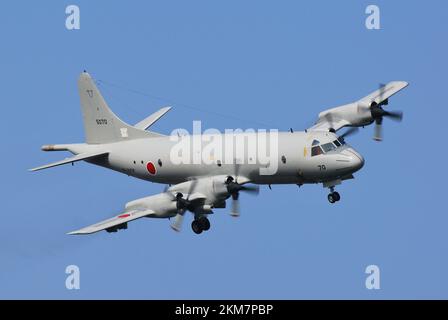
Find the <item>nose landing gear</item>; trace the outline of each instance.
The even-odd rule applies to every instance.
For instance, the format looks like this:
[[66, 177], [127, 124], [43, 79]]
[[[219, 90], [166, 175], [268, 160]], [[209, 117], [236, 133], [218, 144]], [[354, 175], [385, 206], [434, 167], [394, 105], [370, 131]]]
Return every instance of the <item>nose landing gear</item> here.
[[334, 187], [330, 187], [330, 194], [328, 194], [328, 201], [333, 204], [334, 203], [340, 201], [341, 198], [339, 193], [335, 191], [334, 192]]

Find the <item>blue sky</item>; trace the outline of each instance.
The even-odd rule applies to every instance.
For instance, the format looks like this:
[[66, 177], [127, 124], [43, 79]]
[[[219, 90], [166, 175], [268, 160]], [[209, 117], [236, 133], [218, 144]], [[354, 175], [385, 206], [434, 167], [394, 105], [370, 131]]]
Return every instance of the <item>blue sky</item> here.
[[[1, 108], [3, 121], [0, 244], [0, 298], [52, 298], [65, 299], [96, 298], [179, 299], [252, 298], [269, 299], [330, 298], [378, 299], [387, 298], [448, 298], [447, 213], [445, 205], [446, 149], [443, 139], [448, 115], [446, 104], [447, 38], [448, 5], [446, 1], [195, 1], [85, 1], [5, 2], [0, 13]], [[259, 197], [242, 197], [242, 217], [233, 220], [227, 210], [218, 210], [212, 218], [212, 230], [198, 237], [186, 226], [181, 234], [171, 231], [168, 220], [140, 220], [129, 225], [128, 231], [115, 234], [101, 233], [86, 237], [69, 237], [67, 232], [116, 214], [127, 201], [162, 191], [163, 186], [142, 181], [83, 163], [35, 173], [26, 172], [28, 168], [63, 158], [65, 154], [40, 152], [41, 144], [84, 142], [76, 79], [85, 68], [97, 79], [121, 86], [99, 86], [110, 106], [124, 120], [134, 124], [160, 107], [171, 103], [175, 108], [156, 126], [158, 131], [169, 134], [173, 128], [191, 129], [193, 120], [201, 120], [207, 128], [271, 128], [300, 130], [310, 126], [321, 110], [353, 101], [375, 90], [378, 84], [394, 80], [407, 80], [411, 86], [392, 99], [388, 109], [402, 109], [406, 115], [400, 124], [385, 120], [385, 142], [376, 144], [372, 139], [373, 127], [366, 128], [348, 141], [367, 159], [362, 171], [338, 188], [343, 201], [331, 206], [326, 199], [327, 191], [318, 185], [263, 188]], [[65, 28], [65, 6], [77, 3], [81, 11], [81, 30], [70, 31]], [[374, 31], [364, 28], [366, 6], [373, 3], [381, 8], [381, 30]], [[364, 269], [373, 263], [381, 269], [381, 290], [366, 290]], [[81, 269], [81, 290], [65, 289], [65, 268], [74, 263]], [[132, 88], [147, 94], [135, 94], [120, 87]]]

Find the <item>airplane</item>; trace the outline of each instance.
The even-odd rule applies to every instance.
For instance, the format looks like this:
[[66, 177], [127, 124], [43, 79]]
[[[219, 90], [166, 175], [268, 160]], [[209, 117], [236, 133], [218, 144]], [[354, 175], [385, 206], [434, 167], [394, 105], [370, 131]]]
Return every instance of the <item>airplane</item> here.
[[[261, 169], [266, 168], [266, 164], [253, 158], [251, 162], [235, 158], [230, 161], [214, 159], [208, 163], [194, 163], [178, 164], [171, 162], [172, 150], [177, 143], [173, 139], [173, 134], [169, 136], [147, 130], [172, 108], [164, 107], [133, 126], [121, 120], [112, 112], [89, 74], [85, 71], [79, 76], [78, 85], [86, 139], [85, 143], [44, 145], [41, 149], [45, 151], [68, 151], [74, 155], [66, 159], [31, 169], [31, 172], [66, 164], [83, 161], [117, 171], [136, 178], [168, 185], [162, 193], [142, 198], [128, 202], [121, 213], [111, 218], [68, 233], [70, 235], [82, 235], [95, 233], [104, 230], [110, 233], [129, 228], [127, 223], [143, 217], [154, 218], [173, 218], [172, 229], [180, 232], [186, 212], [192, 213], [193, 217], [191, 227], [194, 233], [199, 234], [210, 229], [209, 215], [216, 209], [225, 208], [227, 199], [232, 199], [231, 215], [236, 217], [240, 216], [239, 201], [240, 193], [258, 194], [260, 185], [293, 184], [299, 185], [320, 183], [330, 191], [327, 198], [330, 203], [337, 203], [342, 198], [334, 188], [344, 181], [354, 178], [353, 174], [363, 167], [365, 158], [346, 142], [345, 138], [362, 127], [375, 123], [374, 140], [382, 141], [382, 124], [384, 118], [401, 121], [403, 112], [386, 111], [383, 107], [388, 105], [390, 97], [409, 85], [404, 81], [394, 81], [381, 86], [377, 90], [358, 101], [323, 111], [313, 126], [301, 132], [288, 131], [276, 133], [276, 171], [272, 174], [262, 174]], [[222, 133], [221, 138], [237, 138], [247, 133]], [[349, 129], [341, 135], [335, 134], [345, 126]], [[256, 132], [249, 134], [258, 139], [261, 133]], [[195, 135], [186, 135], [182, 139], [194, 139]]]

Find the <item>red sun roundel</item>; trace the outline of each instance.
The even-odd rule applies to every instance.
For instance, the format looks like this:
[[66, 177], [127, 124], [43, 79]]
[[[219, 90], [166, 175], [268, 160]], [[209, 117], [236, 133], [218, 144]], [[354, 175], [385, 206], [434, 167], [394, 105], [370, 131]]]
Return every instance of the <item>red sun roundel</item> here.
[[147, 166], [147, 170], [150, 174], [155, 175], [156, 173], [156, 169], [153, 163], [152, 162], [148, 162], [146, 168]]

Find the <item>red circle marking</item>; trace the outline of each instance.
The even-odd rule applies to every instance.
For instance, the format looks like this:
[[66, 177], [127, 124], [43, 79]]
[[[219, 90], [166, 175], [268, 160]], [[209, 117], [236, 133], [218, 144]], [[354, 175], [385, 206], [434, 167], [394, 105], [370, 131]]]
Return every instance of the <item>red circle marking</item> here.
[[146, 168], [147, 166], [147, 170], [150, 174], [155, 175], [156, 173], [156, 169], [153, 163], [152, 162], [148, 162]]

